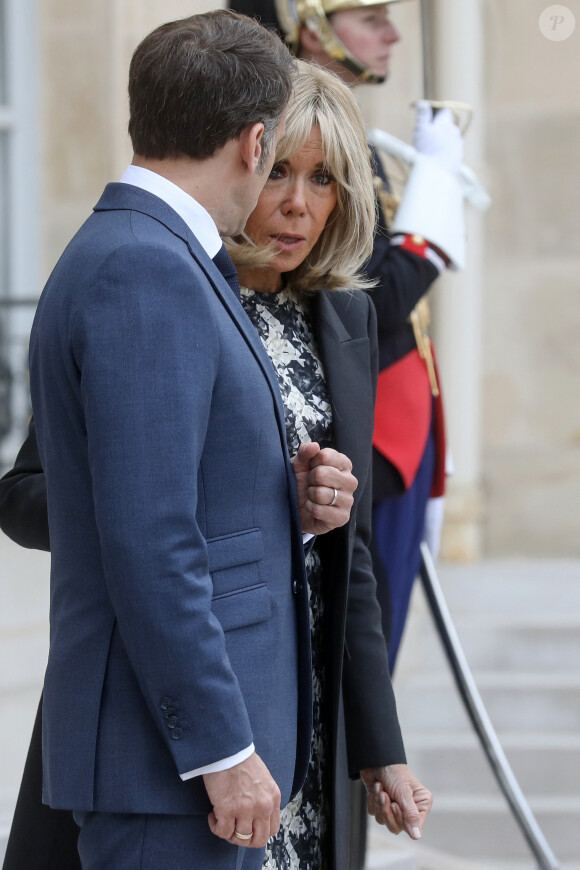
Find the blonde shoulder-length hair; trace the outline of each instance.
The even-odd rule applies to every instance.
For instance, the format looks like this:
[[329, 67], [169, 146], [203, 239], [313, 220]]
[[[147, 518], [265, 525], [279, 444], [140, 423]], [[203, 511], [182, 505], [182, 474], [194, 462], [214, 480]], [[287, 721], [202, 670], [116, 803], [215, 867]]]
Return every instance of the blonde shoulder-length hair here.
[[[369, 288], [375, 284], [357, 272], [371, 253], [376, 222], [376, 204], [370, 162], [370, 154], [360, 111], [350, 89], [336, 75], [312, 64], [297, 60], [297, 69], [286, 117], [285, 132], [276, 149], [275, 163], [281, 163], [300, 150], [308, 140], [314, 127], [319, 126], [326, 167], [337, 182], [337, 202], [318, 241], [304, 262], [293, 271], [286, 273], [286, 282], [295, 290], [303, 291]], [[266, 267], [276, 255], [271, 246], [259, 248], [245, 234], [227, 242], [229, 252], [237, 268]]]

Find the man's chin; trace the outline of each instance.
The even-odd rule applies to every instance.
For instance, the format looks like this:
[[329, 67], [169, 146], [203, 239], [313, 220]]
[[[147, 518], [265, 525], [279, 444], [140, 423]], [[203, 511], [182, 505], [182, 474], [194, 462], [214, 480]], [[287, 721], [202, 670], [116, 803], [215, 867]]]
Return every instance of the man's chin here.
[[[376, 71], [370, 68], [370, 72], [372, 73], [373, 77], [372, 83], [377, 84], [381, 84], [385, 82], [389, 77], [390, 73], [390, 69], [384, 70], [384, 68]], [[368, 80], [365, 80], [364, 76], [360, 75], [356, 81], [357, 84], [363, 84], [368, 83]]]
[[383, 68], [373, 73], [375, 76], [376, 82], [380, 84], [384, 83], [389, 78], [390, 72], [389, 68], [385, 69]]

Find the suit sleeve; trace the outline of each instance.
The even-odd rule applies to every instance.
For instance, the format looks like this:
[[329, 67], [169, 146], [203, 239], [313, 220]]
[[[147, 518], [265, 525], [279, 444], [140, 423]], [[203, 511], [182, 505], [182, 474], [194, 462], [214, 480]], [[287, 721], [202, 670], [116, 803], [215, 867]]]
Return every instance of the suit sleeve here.
[[[373, 574], [369, 546], [371, 531], [371, 493], [370, 448], [369, 444], [368, 473], [351, 533], [355, 536], [349, 580], [345, 638], [346, 643], [343, 676], [343, 685], [349, 773], [354, 777], [364, 768], [405, 762], [405, 754], [388, 665], [386, 646], [381, 628], [380, 609], [376, 595], [376, 582]], [[371, 338], [371, 374], [375, 391], [378, 371], [378, 355], [376, 337], [376, 319], [372, 305], [369, 305], [369, 334]]]
[[[72, 330], [75, 359], [80, 375], [81, 400], [86, 426], [94, 508], [107, 591], [127, 654], [144, 696], [181, 774], [244, 751], [254, 740], [241, 690], [228, 658], [223, 630], [211, 610], [212, 584], [209, 573], [207, 546], [197, 520], [198, 493], [204, 473], [220, 473], [201, 466], [220, 360], [220, 342], [206, 281], [178, 256], [171, 260], [165, 248], [130, 246], [115, 253], [103, 269], [89, 303], [76, 315]], [[180, 710], [180, 739], [170, 739], [163, 719], [168, 696]]]
[[23, 547], [44, 550], [50, 550], [45, 477], [38, 452], [34, 419], [30, 422], [28, 435], [18, 454], [13, 468], [4, 475], [0, 481], [0, 527], [7, 536]]

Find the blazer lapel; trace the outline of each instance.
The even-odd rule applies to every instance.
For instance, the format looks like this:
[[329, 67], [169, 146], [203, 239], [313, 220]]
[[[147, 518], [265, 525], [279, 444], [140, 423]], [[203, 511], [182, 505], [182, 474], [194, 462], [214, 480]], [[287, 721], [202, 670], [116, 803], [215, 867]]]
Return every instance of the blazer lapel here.
[[[338, 311], [348, 311], [347, 291], [320, 291], [317, 295], [314, 307], [314, 327], [329, 390], [333, 412], [333, 446], [348, 456], [353, 464], [353, 473], [361, 481], [362, 467], [366, 461], [367, 446], [372, 437], [373, 421], [373, 396], [371, 378], [368, 363], [368, 339], [365, 334], [358, 336], [352, 334]], [[335, 304], [339, 293], [342, 298], [339, 306]]]

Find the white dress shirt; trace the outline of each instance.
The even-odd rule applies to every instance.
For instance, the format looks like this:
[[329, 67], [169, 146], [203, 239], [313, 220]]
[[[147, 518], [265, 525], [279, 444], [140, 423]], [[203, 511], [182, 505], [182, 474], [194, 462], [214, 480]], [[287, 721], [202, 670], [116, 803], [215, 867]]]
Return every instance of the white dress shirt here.
[[[182, 189], [161, 175], [145, 168], [129, 165], [119, 181], [148, 191], [162, 200], [180, 215], [195, 236], [210, 258], [214, 257], [223, 245], [216, 225], [211, 216], [204, 207]], [[255, 750], [253, 742], [250, 746], [231, 756], [179, 775], [183, 781], [200, 775], [217, 772], [231, 768], [248, 758]]]

